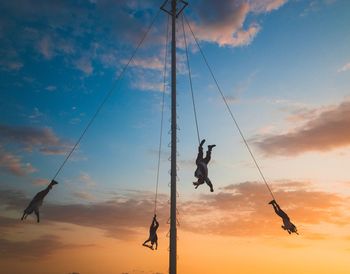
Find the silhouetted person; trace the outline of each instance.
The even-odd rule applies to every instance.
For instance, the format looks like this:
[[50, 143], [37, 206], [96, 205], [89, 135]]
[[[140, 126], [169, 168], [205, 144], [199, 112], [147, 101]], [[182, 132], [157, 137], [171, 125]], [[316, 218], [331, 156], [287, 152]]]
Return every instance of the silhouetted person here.
[[298, 234], [296, 226], [291, 222], [289, 217], [280, 207], [275, 200], [272, 200], [272, 201], [268, 203], [271, 204], [273, 207], [277, 215], [281, 217], [283, 221], [283, 225], [281, 227], [289, 233], [289, 234], [294, 233]]
[[212, 148], [216, 146], [217, 145], [208, 145], [208, 149], [206, 153], [206, 157], [204, 159], [203, 156], [203, 145], [205, 141], [205, 139], [203, 139], [200, 144], [198, 148], [198, 153], [196, 161], [197, 168], [194, 174], [195, 177], [198, 178], [197, 182], [193, 182], [193, 186], [194, 184], [196, 189], [197, 189], [199, 185], [204, 184], [204, 182], [210, 187], [210, 191], [213, 192], [214, 191], [213, 186], [209, 178], [208, 177], [208, 168], [207, 166], [211, 158], [211, 154]]
[[40, 221], [39, 208], [42, 204], [45, 197], [52, 188], [52, 186], [57, 184], [59, 183], [54, 180], [52, 180], [46, 189], [43, 190], [37, 193], [24, 211], [23, 215], [21, 219], [22, 220], [26, 219], [28, 215], [32, 214], [34, 212], [37, 218], [37, 222], [39, 223]]
[[[154, 243], [156, 245], [155, 248], [157, 251], [158, 244], [158, 240], [157, 233], [156, 233], [159, 226], [159, 224], [157, 220], [156, 219], [156, 215], [154, 215], [149, 231], [149, 238], [143, 243], [143, 247], [144, 246], [151, 248], [153, 251], [153, 247]], [[151, 242], [151, 245], [148, 245], [145, 243], [150, 242]]]

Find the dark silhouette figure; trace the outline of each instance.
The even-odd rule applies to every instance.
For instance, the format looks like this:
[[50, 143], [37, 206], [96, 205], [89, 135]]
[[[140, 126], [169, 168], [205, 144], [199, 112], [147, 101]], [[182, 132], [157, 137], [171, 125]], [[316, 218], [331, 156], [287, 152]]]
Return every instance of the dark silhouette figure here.
[[273, 207], [277, 215], [281, 217], [283, 221], [283, 225], [281, 227], [289, 233], [289, 234], [294, 233], [298, 234], [296, 226], [291, 222], [289, 217], [280, 207], [275, 200], [272, 200], [272, 201], [268, 203], [271, 204]]
[[37, 193], [33, 199], [31, 201], [27, 207], [24, 211], [23, 215], [21, 219], [22, 220], [26, 219], [28, 215], [32, 214], [34, 212], [37, 218], [37, 222], [39, 223], [40, 221], [39, 208], [42, 204], [45, 197], [52, 188], [52, 186], [57, 184], [59, 183], [54, 180], [52, 180], [46, 189], [43, 190]]
[[208, 145], [208, 149], [206, 153], [206, 157], [204, 159], [203, 156], [203, 145], [205, 141], [205, 139], [203, 139], [200, 144], [198, 148], [198, 153], [196, 161], [197, 168], [194, 174], [195, 177], [198, 178], [197, 182], [192, 182], [195, 187], [196, 190], [200, 184], [201, 185], [205, 183], [204, 182], [210, 187], [210, 191], [212, 192], [214, 191], [213, 186], [209, 178], [208, 177], [208, 166], [207, 166], [211, 159], [211, 153], [212, 149], [217, 145]]
[[[143, 246], [145, 246], [153, 250], [154, 249], [153, 246], [155, 243], [155, 248], [157, 251], [158, 243], [157, 230], [159, 226], [159, 224], [157, 220], [156, 219], [156, 215], [154, 215], [149, 231], [149, 237], [143, 244]], [[151, 242], [151, 245], [147, 245], [148, 242]]]

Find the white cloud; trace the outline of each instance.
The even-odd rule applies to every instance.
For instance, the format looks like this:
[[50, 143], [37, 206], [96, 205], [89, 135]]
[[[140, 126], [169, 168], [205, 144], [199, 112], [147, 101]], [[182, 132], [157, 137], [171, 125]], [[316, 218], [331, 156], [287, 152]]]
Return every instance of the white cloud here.
[[140, 90], [149, 91], [153, 91], [162, 92], [163, 88], [163, 84], [159, 82], [160, 83], [154, 82], [153, 82], [145, 80], [139, 80], [141, 81], [134, 82], [132, 85], [132, 87]]
[[161, 70], [165, 69], [164, 68], [164, 60], [157, 56], [152, 56], [154, 57], [135, 58], [133, 60], [130, 64], [130, 66], [133, 66], [144, 69]]
[[92, 187], [90, 186], [95, 186], [96, 184], [96, 183], [91, 177], [89, 174], [85, 172], [81, 172], [80, 176], [79, 177], [79, 181], [83, 183], [87, 186]]
[[42, 118], [45, 115], [36, 107], [35, 107], [32, 114], [30, 116], [29, 114], [29, 119], [31, 119], [31, 122], [38, 122], [38, 119]]
[[58, 88], [56, 86], [50, 85], [45, 88], [45, 89], [49, 91], [54, 91]]
[[275, 10], [279, 8], [287, 2], [287, 0], [254, 0], [250, 2], [251, 4], [251, 10], [258, 13], [267, 12], [271, 12], [269, 11]]
[[338, 70], [339, 74], [340, 72], [344, 72], [350, 70], [350, 62], [344, 65], [340, 68]]
[[78, 192], [74, 192], [73, 195], [78, 198], [84, 200], [91, 201], [95, 200], [95, 197], [91, 194], [85, 191], [76, 191]]

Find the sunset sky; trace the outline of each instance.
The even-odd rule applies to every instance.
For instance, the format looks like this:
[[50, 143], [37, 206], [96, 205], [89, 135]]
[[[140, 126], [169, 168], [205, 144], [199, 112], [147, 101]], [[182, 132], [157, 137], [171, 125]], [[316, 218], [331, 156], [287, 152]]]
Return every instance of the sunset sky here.
[[[159, 250], [155, 251], [142, 247], [153, 216], [162, 102], [164, 61], [166, 49], [168, 14], [160, 12], [147, 36], [119, 82], [119, 76], [163, 2], [156, 0], [13, 0], [0, 2], [0, 207], [0, 274], [101, 274], [163, 274], [168, 273], [169, 188], [170, 96], [169, 57], [166, 78], [163, 139], [158, 198]], [[213, 194], [205, 184], [195, 190], [192, 184], [198, 143], [192, 105], [182, 28], [182, 24], [177, 25], [178, 145], [178, 274], [281, 274], [350, 274], [350, 0], [192, 0], [184, 12], [210, 64], [224, 94], [278, 202], [298, 228], [300, 235], [291, 235], [281, 229], [282, 221], [268, 204], [271, 198], [225, 106], [188, 28], [185, 26], [201, 138], [216, 144], [209, 167], [209, 176], [214, 185]], [[41, 221], [38, 225], [33, 214], [24, 222], [19, 221], [24, 209], [34, 195], [48, 184], [112, 87], [115, 88], [72, 156], [57, 177], [59, 184], [52, 189], [41, 208]]]

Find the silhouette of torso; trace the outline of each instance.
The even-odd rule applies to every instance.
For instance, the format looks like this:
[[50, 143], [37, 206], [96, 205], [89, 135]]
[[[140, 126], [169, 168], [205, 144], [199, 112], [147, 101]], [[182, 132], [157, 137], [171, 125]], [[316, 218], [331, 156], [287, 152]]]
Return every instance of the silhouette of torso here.
[[25, 211], [29, 214], [33, 212], [34, 210], [39, 208], [43, 203], [43, 200], [46, 195], [47, 195], [51, 188], [49, 187], [46, 188], [46, 189], [37, 193], [32, 200], [28, 206]]
[[208, 177], [208, 168], [206, 163], [202, 160], [203, 161], [198, 161], [197, 166], [197, 168], [195, 172], [195, 177], [197, 178], [201, 177], [206, 178]]

